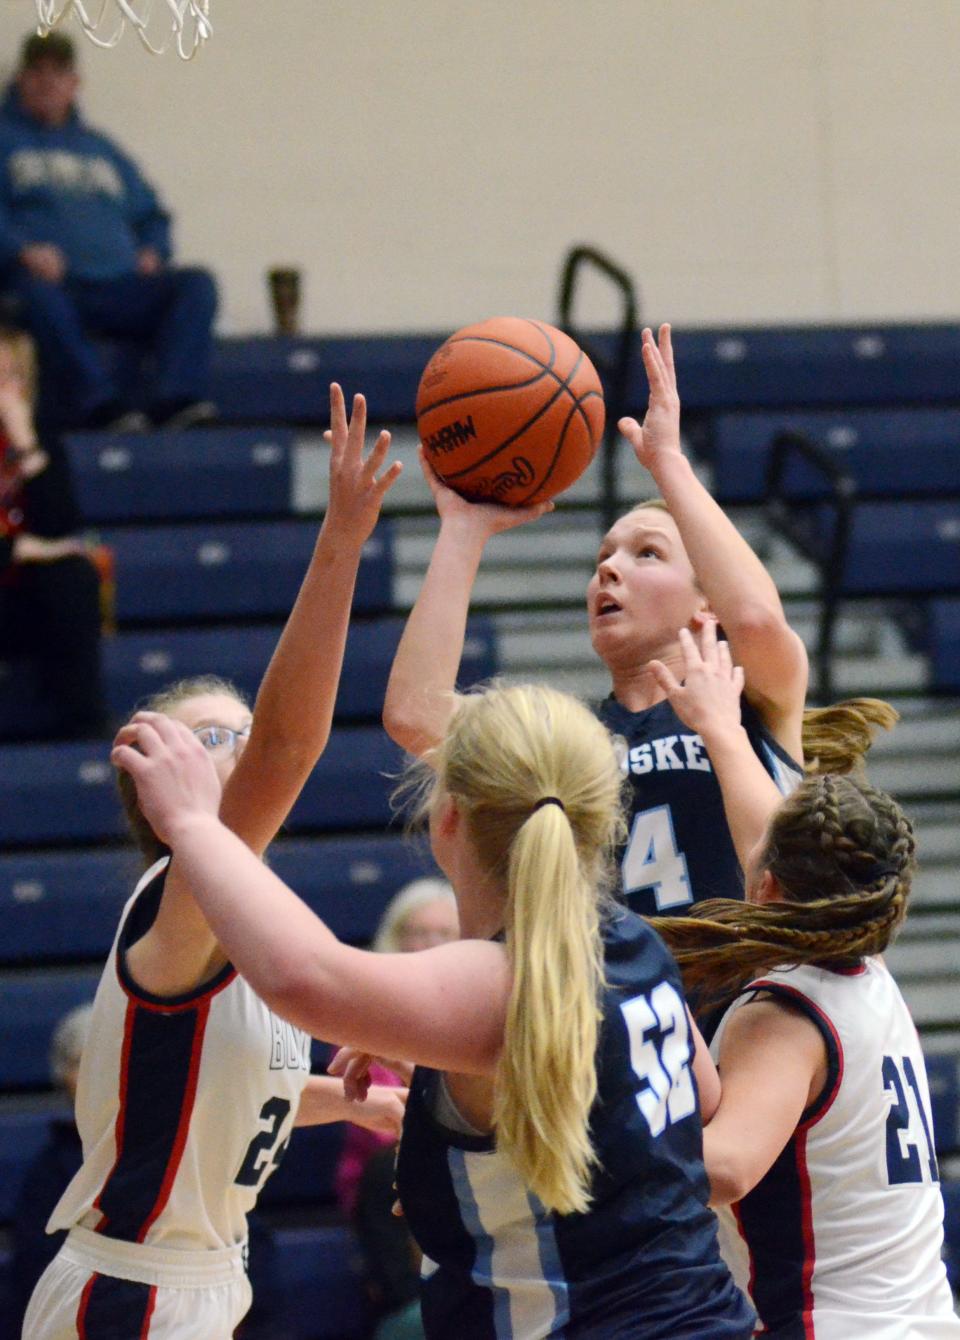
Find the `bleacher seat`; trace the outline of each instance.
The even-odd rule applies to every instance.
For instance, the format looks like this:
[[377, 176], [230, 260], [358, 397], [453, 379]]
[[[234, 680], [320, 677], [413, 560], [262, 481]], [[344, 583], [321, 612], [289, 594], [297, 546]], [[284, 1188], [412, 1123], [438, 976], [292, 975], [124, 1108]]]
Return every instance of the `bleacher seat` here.
[[[218, 619], [286, 616], [295, 598], [317, 539], [318, 526], [312, 521], [236, 522], [103, 530], [100, 539], [115, 552], [116, 582], [116, 613], [119, 621]], [[393, 555], [389, 522], [382, 520], [364, 548], [357, 579], [354, 608], [368, 612], [388, 609], [392, 601]]]
[[[0, 964], [8, 966], [70, 961], [102, 961], [111, 946], [120, 913], [141, 872], [139, 854], [130, 847], [100, 850], [32, 852], [0, 855]], [[279, 839], [270, 849], [269, 866], [317, 912], [339, 938], [364, 945], [372, 938], [385, 905], [401, 886], [420, 875], [436, 873], [426, 842], [414, 842], [395, 834], [385, 836]]]
[[362, 1340], [368, 1333], [371, 1320], [369, 1304], [364, 1290], [361, 1258], [354, 1237], [348, 1229], [340, 1227], [283, 1227], [274, 1229], [277, 1267], [287, 1307], [285, 1321], [295, 1340]]
[[163, 432], [147, 435], [72, 434], [65, 440], [82, 515], [87, 523], [122, 522], [151, 519], [221, 518], [236, 516], [287, 516], [291, 510], [293, 432], [288, 429], [210, 429], [201, 434]]
[[34, 1101], [26, 1106], [22, 1100], [16, 1105], [0, 1106], [0, 1225], [10, 1221], [26, 1169], [47, 1141], [50, 1123], [53, 1117], [66, 1117], [70, 1111], [60, 1096], [48, 1101]]
[[14, 1308], [14, 1295], [12, 1251], [4, 1246], [0, 1246], [0, 1340], [21, 1340], [19, 1324], [14, 1328], [13, 1314]]
[[[215, 671], [232, 681], [253, 700], [280, 635], [281, 625], [269, 627], [182, 629], [147, 632], [124, 632], [104, 644], [104, 665], [110, 711], [125, 716], [135, 703], [172, 680]], [[399, 618], [353, 622], [349, 633], [337, 701], [337, 720], [363, 720], [380, 719], [389, 671], [403, 625]], [[490, 619], [471, 620], [461, 663], [460, 682], [464, 687], [493, 675], [497, 667], [494, 625]]]
[[[67, 743], [56, 745], [9, 745], [0, 747], [0, 844], [35, 845], [68, 841], [87, 842], [124, 836], [125, 832], [107, 743]], [[402, 768], [401, 754], [378, 727], [360, 727], [335, 730], [289, 819], [290, 831], [343, 831], [384, 827], [391, 819], [389, 793]]]
[[945, 1053], [939, 1054], [925, 1054], [925, 1058], [930, 1094], [935, 1145], [939, 1155], [960, 1152], [960, 1054]]
[[[722, 414], [714, 418], [711, 433], [714, 496], [724, 503], [756, 502], [763, 498], [766, 471], [772, 440], [783, 431], [800, 432], [828, 453], [835, 463], [855, 480], [859, 496], [941, 496], [960, 491], [960, 409], [917, 409], [847, 410], [834, 412]], [[792, 458], [782, 481], [787, 496], [807, 498], [824, 496], [829, 488], [824, 478], [801, 459]]]
[[930, 658], [932, 683], [937, 689], [960, 694], [960, 597], [945, 597], [930, 601], [928, 613], [928, 629], [927, 648]]
[[71, 1009], [93, 999], [99, 977], [99, 969], [75, 968], [25, 972], [4, 972], [0, 978], [0, 994], [3, 1000], [4, 1023], [0, 1035], [0, 1089], [45, 1088], [49, 1083], [48, 1050], [53, 1032], [60, 1018]]
[[[960, 586], [960, 497], [946, 502], [865, 502], [854, 508], [846, 561], [840, 580], [840, 593], [846, 596], [921, 594], [956, 591]], [[809, 549], [811, 553], [829, 554], [835, 513], [830, 503], [811, 504]]]
[[366, 394], [371, 421], [410, 421], [413, 417], [417, 385], [425, 364], [449, 332], [433, 335], [280, 338], [266, 337], [220, 339], [215, 346], [210, 390], [224, 422], [265, 422], [327, 424], [329, 417], [329, 383], [335, 379], [342, 385], [348, 400], [358, 391]]

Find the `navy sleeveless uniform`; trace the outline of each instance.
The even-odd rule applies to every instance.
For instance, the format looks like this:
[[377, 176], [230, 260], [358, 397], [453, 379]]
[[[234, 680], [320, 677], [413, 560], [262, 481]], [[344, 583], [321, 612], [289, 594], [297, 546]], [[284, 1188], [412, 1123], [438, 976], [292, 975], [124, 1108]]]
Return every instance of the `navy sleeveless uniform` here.
[[[743, 892], [741, 872], [724, 811], [721, 790], [700, 735], [689, 731], [667, 700], [638, 712], [630, 712], [611, 695], [596, 708], [598, 716], [613, 734], [623, 770], [630, 780], [632, 795], [627, 842], [619, 854], [621, 893], [630, 907], [644, 915], [685, 915], [693, 903], [716, 897], [742, 898]], [[775, 740], [745, 698], [741, 699], [742, 721], [754, 750], [784, 795], [793, 789], [802, 776], [802, 769]]]
[[548, 1213], [496, 1147], [493, 1135], [469, 1135], [441, 1123], [436, 1115], [440, 1074], [418, 1067], [412, 1082], [398, 1160], [398, 1191], [408, 1223], [423, 1251], [422, 1310], [427, 1340], [529, 1340], [549, 1336], [596, 1340], [742, 1340], [751, 1335], [755, 1315], [719, 1256], [715, 1216], [707, 1207], [708, 1185], [702, 1160], [702, 1133], [687, 1023], [678, 972], [661, 939], [638, 916], [618, 909], [604, 930], [607, 985], [602, 996], [602, 1030], [597, 1055], [598, 1094], [591, 1120], [591, 1136], [600, 1163], [593, 1179], [593, 1203], [585, 1214]]

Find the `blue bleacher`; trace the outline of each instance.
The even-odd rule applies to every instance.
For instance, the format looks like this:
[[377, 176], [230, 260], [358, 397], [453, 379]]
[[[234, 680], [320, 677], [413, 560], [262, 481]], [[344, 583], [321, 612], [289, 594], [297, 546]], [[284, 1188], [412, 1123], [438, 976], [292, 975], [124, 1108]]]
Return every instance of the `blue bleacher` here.
[[[121, 909], [141, 872], [138, 853], [126, 847], [103, 850], [33, 852], [0, 856], [0, 964], [11, 965], [69, 960], [102, 960], [111, 945]], [[364, 944], [371, 939], [386, 903], [401, 886], [420, 875], [436, 872], [426, 844], [397, 835], [377, 835], [348, 837], [281, 839], [270, 848], [269, 864], [316, 912], [341, 939]]]
[[944, 1200], [944, 1258], [946, 1263], [948, 1276], [955, 1295], [960, 1295], [960, 1182], [951, 1180], [942, 1182], [942, 1189]]
[[59, 1098], [52, 1100], [34, 1100], [31, 1105], [0, 1108], [0, 1224], [10, 1221], [23, 1178], [27, 1168], [47, 1141], [50, 1122], [54, 1116], [63, 1117], [69, 1115], [69, 1107]]
[[0, 1340], [21, 1340], [19, 1324], [14, 1330], [13, 1316], [15, 1293], [14, 1295], [12, 1250], [0, 1245]]
[[65, 441], [82, 514], [88, 523], [158, 519], [173, 520], [192, 517], [287, 516], [291, 510], [294, 432], [288, 429], [208, 429], [202, 434], [160, 432], [149, 435], [72, 434]]
[[[714, 418], [711, 430], [713, 492], [724, 503], [751, 503], [763, 499], [766, 469], [773, 439], [784, 430], [800, 433], [828, 452], [838, 467], [854, 478], [860, 496], [948, 495], [960, 489], [960, 409], [920, 409], [848, 410], [834, 412], [721, 414]], [[803, 498], [823, 497], [829, 489], [824, 477], [799, 458], [793, 458], [785, 473], [783, 486], [789, 496]]]
[[930, 655], [932, 684], [938, 689], [949, 692], [960, 693], [960, 598], [943, 597], [930, 602], [928, 613], [928, 630], [927, 649]]
[[[681, 396], [687, 412], [740, 407], [857, 406], [957, 402], [956, 368], [960, 362], [960, 325], [944, 323], [890, 325], [676, 328], [673, 347], [681, 374]], [[431, 334], [288, 339], [269, 337], [220, 339], [215, 354], [212, 392], [225, 422], [326, 423], [328, 411], [328, 382], [335, 377], [348, 391], [363, 390], [373, 420], [412, 421], [417, 385], [427, 360], [450, 331]], [[646, 377], [637, 358], [626, 400], [635, 411], [647, 403]], [[585, 342], [610, 358], [618, 336], [603, 332], [584, 332]], [[491, 314], [475, 313], [477, 321]]]
[[[0, 844], [27, 846], [62, 841], [92, 842], [125, 835], [107, 743], [65, 743], [54, 746], [34, 745], [8, 745], [0, 747]], [[344, 831], [385, 826], [391, 818], [389, 794], [402, 766], [401, 753], [378, 727], [335, 730], [325, 752], [306, 785], [289, 821], [290, 831]]]
[[[272, 617], [286, 616], [295, 599], [318, 535], [317, 523], [310, 521], [242, 522], [104, 529], [100, 539], [114, 551], [116, 566], [116, 612], [118, 621]], [[363, 611], [388, 610], [392, 601], [393, 549], [389, 522], [382, 520], [364, 548], [357, 579], [354, 608]]]
[[287, 1302], [285, 1322], [296, 1340], [361, 1340], [368, 1335], [371, 1322], [370, 1307], [364, 1288], [362, 1261], [353, 1233], [342, 1227], [283, 1227], [275, 1228], [276, 1260], [283, 1294]]
[[[843, 596], [922, 594], [956, 591], [960, 586], [960, 496], [949, 502], [863, 502], [854, 509], [846, 561], [840, 580], [840, 591]], [[809, 518], [808, 551], [825, 555], [829, 553], [835, 513], [830, 503], [815, 503]]]
[[[125, 716], [136, 703], [173, 679], [208, 673], [212, 668], [234, 682], [252, 701], [280, 635], [281, 625], [269, 627], [158, 630], [154, 632], [124, 632], [104, 643], [104, 665], [110, 711]], [[365, 720], [380, 719], [389, 670], [404, 623], [394, 618], [353, 623], [350, 629], [337, 700], [338, 720]], [[497, 659], [494, 625], [490, 619], [470, 620], [460, 671], [460, 684], [467, 686], [495, 674]]]
[[929, 1086], [935, 1146], [941, 1157], [945, 1154], [960, 1152], [960, 1054], [926, 1054], [925, 1059]]
[[0, 1089], [45, 1088], [49, 1082], [48, 1051], [53, 1032], [61, 1017], [76, 1006], [93, 999], [100, 973], [99, 968], [65, 968], [42, 971], [5, 972], [0, 983], [0, 993], [3, 999], [3, 1028], [0, 1032]]

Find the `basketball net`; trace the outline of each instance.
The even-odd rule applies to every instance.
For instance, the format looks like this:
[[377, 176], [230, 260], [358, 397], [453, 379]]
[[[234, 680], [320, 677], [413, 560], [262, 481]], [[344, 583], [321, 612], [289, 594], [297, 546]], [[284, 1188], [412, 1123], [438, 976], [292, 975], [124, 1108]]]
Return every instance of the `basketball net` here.
[[[212, 29], [209, 17], [210, 0], [36, 0], [39, 33], [45, 36], [72, 12], [90, 40], [100, 48], [112, 48], [117, 45], [129, 22], [146, 50], [153, 55], [161, 55], [173, 41], [182, 60], [189, 60], [210, 36]], [[169, 34], [161, 37], [166, 21], [170, 24]], [[155, 21], [151, 24], [151, 10]]]

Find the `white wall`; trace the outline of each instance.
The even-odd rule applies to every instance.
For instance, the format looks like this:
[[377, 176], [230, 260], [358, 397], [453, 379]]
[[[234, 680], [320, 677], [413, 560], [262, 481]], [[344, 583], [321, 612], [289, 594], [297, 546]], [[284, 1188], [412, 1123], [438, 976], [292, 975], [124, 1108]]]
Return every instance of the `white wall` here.
[[[572, 241], [588, 241], [607, 249], [638, 277], [648, 315], [686, 323], [957, 317], [960, 312], [958, 138], [960, 134], [960, 6], [953, 0], [455, 0], [211, 0], [215, 37], [191, 65], [147, 56], [129, 33], [115, 52], [83, 46], [85, 112], [135, 151], [177, 214], [180, 255], [209, 261], [221, 277], [224, 331], [264, 330], [269, 323], [263, 273], [271, 262], [301, 265], [307, 280], [306, 326], [311, 330], [442, 329], [500, 312], [552, 317], [559, 260]], [[33, 18], [33, 0], [0, 0], [0, 53], [7, 69]], [[590, 289], [583, 315], [601, 320], [611, 308], [604, 294]]]

